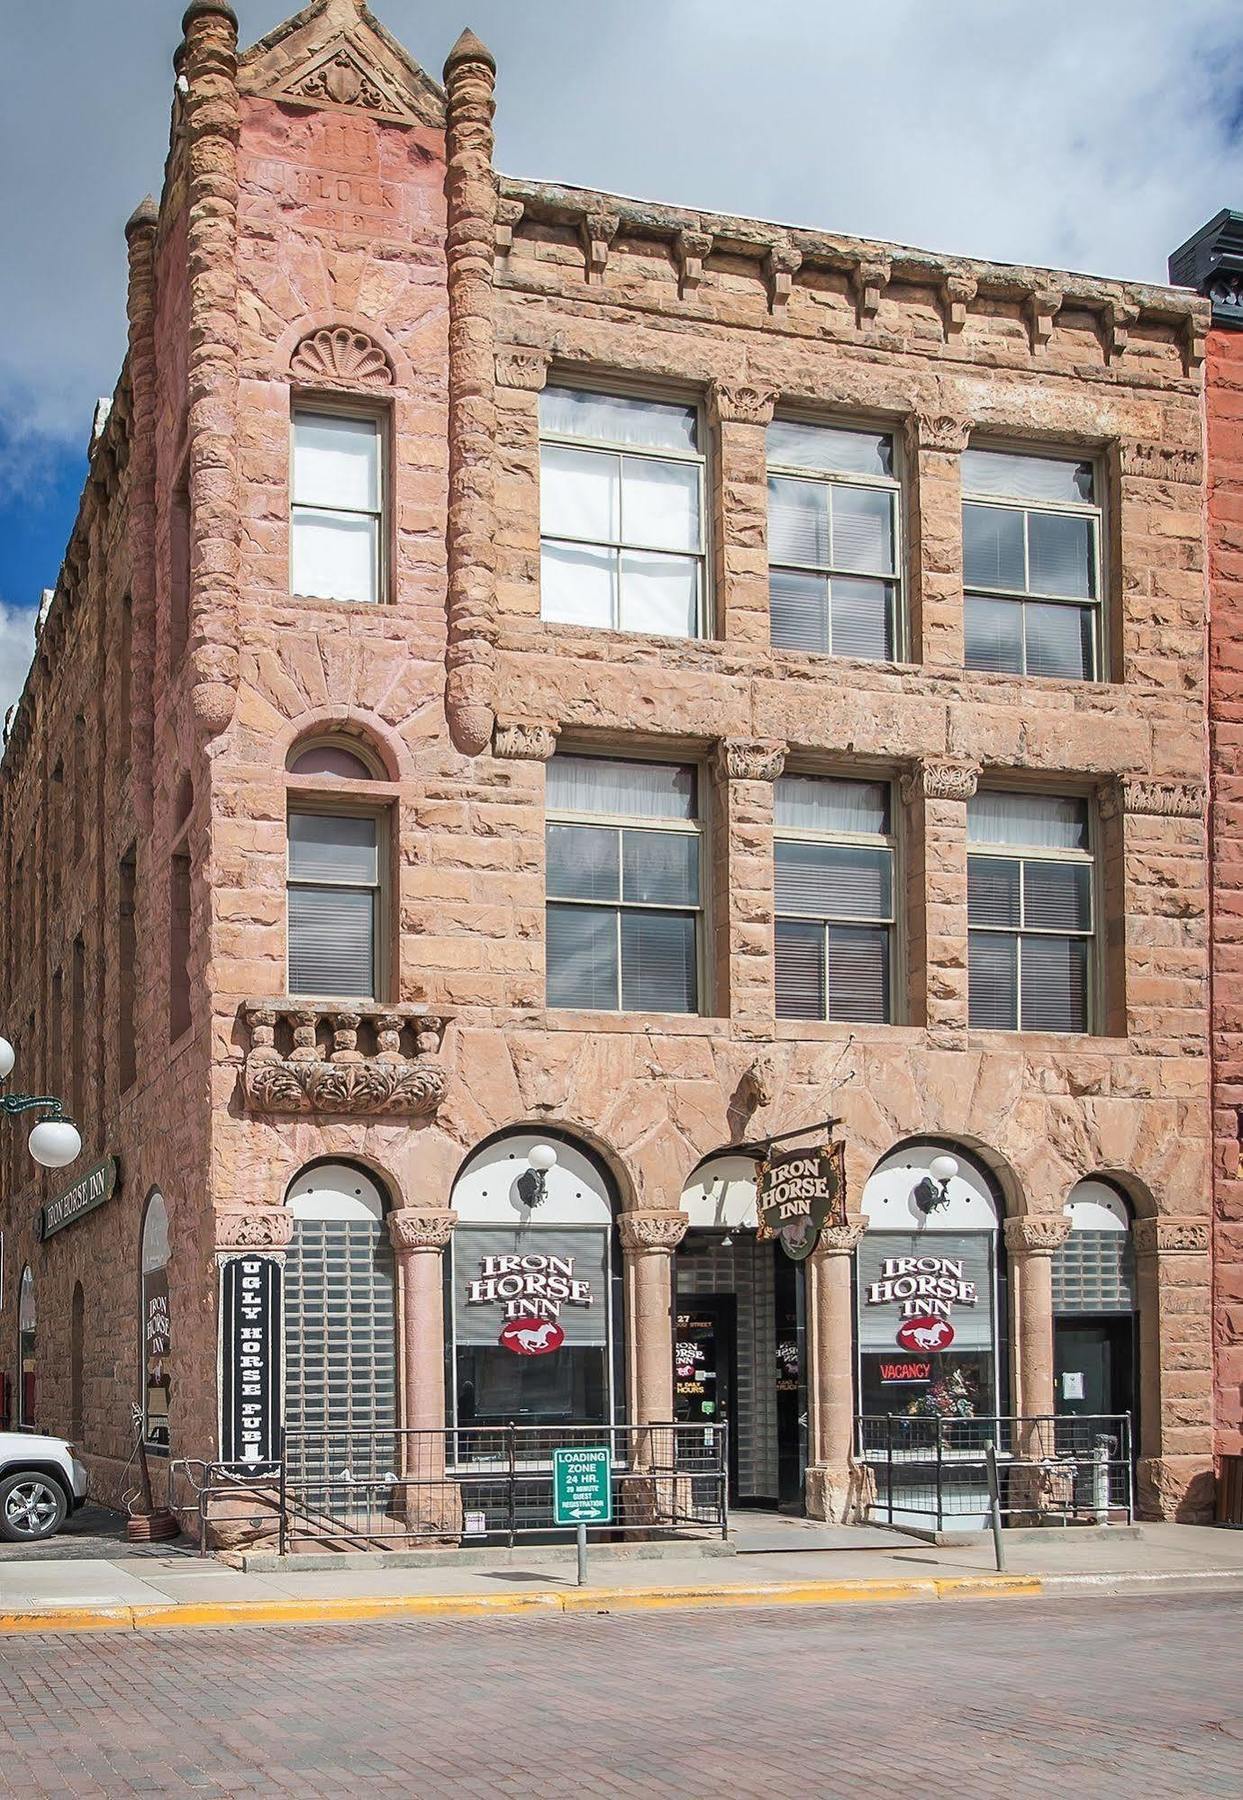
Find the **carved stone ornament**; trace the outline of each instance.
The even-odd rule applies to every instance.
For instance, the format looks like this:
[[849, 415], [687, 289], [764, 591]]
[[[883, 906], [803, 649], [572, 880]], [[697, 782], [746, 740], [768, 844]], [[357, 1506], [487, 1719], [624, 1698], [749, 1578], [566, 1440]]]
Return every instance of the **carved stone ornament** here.
[[771, 1105], [776, 1095], [778, 1075], [776, 1064], [768, 1053], [760, 1052], [744, 1072], [740, 1082], [740, 1087], [751, 1109], [757, 1110]]
[[1132, 1236], [1136, 1253], [1140, 1255], [1169, 1254], [1208, 1254], [1211, 1241], [1211, 1222], [1206, 1218], [1157, 1217], [1137, 1220], [1132, 1227]]
[[512, 249], [515, 231], [525, 212], [524, 203], [513, 199], [502, 197], [497, 201], [497, 217], [495, 239], [496, 250], [500, 254], [508, 254]]
[[704, 262], [711, 252], [714, 241], [712, 234], [683, 229], [676, 234], [674, 241], [674, 252], [679, 272], [679, 295], [684, 298], [698, 288], [702, 280]]
[[908, 804], [919, 798], [966, 802], [976, 794], [980, 770], [976, 765], [927, 760], [922, 760], [901, 776], [901, 789], [903, 800]]
[[1024, 308], [1033, 352], [1039, 351], [1049, 343], [1054, 332], [1056, 316], [1063, 303], [1063, 293], [1059, 288], [1048, 287], [1033, 290], [1027, 297]]
[[910, 432], [915, 448], [951, 454], [962, 454], [967, 447], [973, 422], [964, 416], [946, 411], [925, 410], [912, 415]]
[[961, 273], [950, 273], [944, 276], [941, 285], [941, 302], [945, 334], [947, 338], [955, 335], [963, 329], [971, 302], [975, 299], [977, 292], [977, 282], [974, 277]]
[[821, 1227], [816, 1248], [812, 1253], [813, 1260], [818, 1256], [850, 1254], [855, 1250], [866, 1233], [868, 1221], [860, 1216], [847, 1217], [845, 1224], [827, 1224]]
[[1120, 468], [1122, 476], [1198, 485], [1204, 480], [1203, 458], [1199, 450], [1173, 447], [1158, 443], [1122, 440], [1119, 447]]
[[767, 426], [771, 421], [777, 397], [777, 390], [748, 382], [731, 383], [712, 380], [709, 389], [709, 404], [718, 422]]
[[415, 1209], [398, 1209], [389, 1213], [386, 1221], [391, 1244], [397, 1254], [421, 1251], [443, 1251], [450, 1242], [459, 1215], [454, 1211], [423, 1212]]
[[583, 217], [581, 228], [585, 259], [585, 276], [589, 283], [602, 281], [607, 263], [610, 248], [619, 228], [620, 220], [618, 215], [594, 210]]
[[617, 1220], [623, 1253], [659, 1253], [672, 1254], [681, 1242], [689, 1225], [689, 1219], [684, 1213], [674, 1211], [658, 1213], [622, 1213]]
[[778, 740], [750, 740], [722, 739], [718, 743], [716, 756], [719, 774], [727, 780], [775, 781], [782, 773], [788, 745]]
[[1064, 1243], [1071, 1230], [1071, 1219], [1065, 1214], [1051, 1215], [1028, 1215], [1004, 1220], [1004, 1237], [1007, 1250], [1012, 1254], [1050, 1255]]
[[545, 387], [550, 360], [549, 352], [543, 350], [517, 346], [500, 346], [496, 353], [496, 378], [499, 386], [538, 393]]
[[1103, 313], [1103, 319], [1110, 359], [1122, 355], [1128, 347], [1130, 328], [1138, 321], [1140, 309], [1138, 305], [1127, 299], [1120, 298], [1107, 301]]
[[[424, 96], [401, 92], [401, 87], [410, 85], [408, 80], [399, 81], [380, 69], [359, 38], [340, 35], [309, 60], [296, 62], [293, 72], [277, 85], [274, 96], [282, 102], [361, 111], [406, 124], [420, 122], [420, 115], [431, 115]], [[262, 79], [258, 68], [251, 75], [251, 82]]]
[[374, 389], [392, 386], [394, 379], [392, 367], [383, 349], [367, 333], [344, 326], [321, 328], [301, 340], [291, 358], [290, 369], [295, 380], [311, 385], [341, 385]]
[[1100, 816], [1109, 819], [1120, 814], [1202, 819], [1207, 807], [1207, 789], [1202, 781], [1167, 781], [1132, 775], [1122, 775], [1104, 789], [1100, 801]]
[[768, 287], [769, 311], [775, 314], [784, 310], [788, 303], [792, 290], [793, 280], [802, 265], [802, 253], [790, 246], [781, 245], [770, 248], [764, 259], [764, 272]]
[[[414, 1006], [388, 1006], [356, 1002], [350, 1007], [282, 1000], [249, 1002], [243, 1010], [251, 1038], [240, 1077], [246, 1106], [257, 1113], [297, 1115], [328, 1113], [356, 1116], [432, 1117], [447, 1094], [451, 1072], [436, 1053], [445, 1022]], [[368, 1055], [358, 1049], [359, 1030], [364, 1024], [374, 1051]], [[321, 1037], [330, 1032], [333, 1049], [326, 1055], [321, 1047]], [[282, 1047], [275, 1042], [278, 1027], [287, 1033]]]
[[886, 256], [862, 257], [851, 267], [849, 277], [852, 292], [855, 298], [857, 318], [860, 325], [875, 317], [879, 310], [883, 294], [891, 279], [891, 260]]
[[266, 1251], [283, 1251], [290, 1243], [295, 1222], [295, 1215], [283, 1207], [265, 1207], [216, 1214], [214, 1222], [216, 1253], [253, 1250]]
[[502, 759], [547, 762], [555, 752], [560, 727], [553, 722], [497, 719], [493, 735], [493, 755]]

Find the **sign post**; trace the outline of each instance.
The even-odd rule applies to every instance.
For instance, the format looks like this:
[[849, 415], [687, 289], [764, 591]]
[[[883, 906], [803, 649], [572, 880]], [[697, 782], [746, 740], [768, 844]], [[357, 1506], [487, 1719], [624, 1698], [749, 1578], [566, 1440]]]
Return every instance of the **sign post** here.
[[581, 1587], [586, 1582], [588, 1524], [605, 1524], [610, 1522], [612, 1514], [611, 1475], [611, 1455], [608, 1446], [585, 1446], [554, 1450], [554, 1523], [559, 1526], [572, 1524], [576, 1527], [577, 1547], [577, 1582]]

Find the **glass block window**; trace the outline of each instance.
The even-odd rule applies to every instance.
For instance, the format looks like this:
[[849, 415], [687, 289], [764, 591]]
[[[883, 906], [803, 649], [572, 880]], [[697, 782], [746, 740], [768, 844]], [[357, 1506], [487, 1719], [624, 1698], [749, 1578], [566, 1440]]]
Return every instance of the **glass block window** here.
[[1052, 1257], [1053, 1312], [1058, 1315], [1133, 1312], [1137, 1307], [1133, 1246], [1130, 1231], [1073, 1230]]
[[900, 590], [900, 509], [893, 440], [889, 434], [841, 429], [790, 420], [775, 420], [767, 430], [768, 524], [771, 641], [778, 647], [889, 661], [896, 655]]
[[1089, 1030], [1094, 908], [1094, 875], [1087, 801], [1079, 798], [985, 790], [973, 797], [968, 806], [969, 1019], [974, 1028], [1082, 1033]]
[[375, 815], [291, 812], [288, 821], [288, 991], [293, 995], [370, 998], [376, 996], [380, 880], [379, 821]]
[[334, 600], [376, 602], [381, 596], [382, 538], [382, 439], [379, 419], [297, 408], [294, 414], [291, 495], [291, 584], [294, 595]]
[[706, 617], [703, 502], [704, 464], [698, 411], [696, 407], [553, 386], [540, 396], [541, 550], [541, 615], [548, 620], [608, 629], [683, 637], [703, 635]]
[[1101, 654], [1100, 591], [1101, 517], [1093, 462], [969, 449], [962, 458], [965, 658], [968, 668], [1080, 680], [1100, 680]]
[[392, 1428], [396, 1422], [394, 1265], [388, 1234], [381, 1219], [298, 1219], [286, 1257], [284, 1279], [286, 1371], [285, 1416], [289, 1428], [317, 1431]]
[[891, 796], [889, 783], [796, 775], [780, 778], [776, 784], [774, 857], [776, 1010], [779, 1018], [885, 1023], [890, 1020], [894, 922], [894, 847], [891, 831]]
[[697, 773], [693, 767], [558, 754], [548, 764], [546, 798], [546, 976], [549, 1007], [691, 1014], [699, 1010], [702, 851]]

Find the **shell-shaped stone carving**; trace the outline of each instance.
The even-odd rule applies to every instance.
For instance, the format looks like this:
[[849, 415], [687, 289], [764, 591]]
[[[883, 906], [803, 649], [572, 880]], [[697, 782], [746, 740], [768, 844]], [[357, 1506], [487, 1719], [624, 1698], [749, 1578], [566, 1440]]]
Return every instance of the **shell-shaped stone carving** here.
[[344, 326], [321, 328], [301, 340], [291, 358], [291, 372], [297, 380], [315, 385], [329, 384], [371, 388], [391, 387], [394, 380], [393, 370], [383, 349], [367, 333]]

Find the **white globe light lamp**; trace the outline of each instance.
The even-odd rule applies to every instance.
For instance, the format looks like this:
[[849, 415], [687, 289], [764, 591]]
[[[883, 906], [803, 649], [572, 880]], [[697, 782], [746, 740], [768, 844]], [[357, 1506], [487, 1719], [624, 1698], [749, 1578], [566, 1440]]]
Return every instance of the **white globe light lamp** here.
[[946, 1154], [939, 1154], [930, 1160], [927, 1172], [914, 1187], [912, 1196], [916, 1206], [925, 1219], [938, 1209], [949, 1205], [949, 1183], [958, 1172], [959, 1164], [955, 1158]]
[[35, 1126], [29, 1137], [28, 1146], [33, 1159], [44, 1167], [53, 1168], [64, 1167], [77, 1159], [82, 1149], [82, 1141], [79, 1132], [72, 1122], [62, 1119], [45, 1119]]
[[946, 1154], [942, 1154], [933, 1158], [929, 1165], [929, 1173], [939, 1182], [946, 1183], [957, 1174], [959, 1165], [954, 1157]]
[[535, 1208], [547, 1198], [547, 1173], [557, 1164], [558, 1156], [556, 1148], [545, 1142], [536, 1142], [527, 1153], [527, 1171], [519, 1178], [518, 1185], [519, 1194], [527, 1208]]
[[12, 1045], [8, 1040], [0, 1037], [0, 1081], [6, 1080], [12, 1073], [15, 1066], [16, 1056]]

